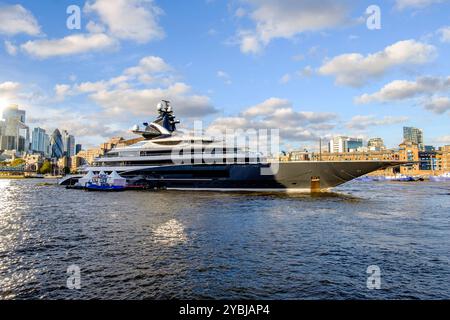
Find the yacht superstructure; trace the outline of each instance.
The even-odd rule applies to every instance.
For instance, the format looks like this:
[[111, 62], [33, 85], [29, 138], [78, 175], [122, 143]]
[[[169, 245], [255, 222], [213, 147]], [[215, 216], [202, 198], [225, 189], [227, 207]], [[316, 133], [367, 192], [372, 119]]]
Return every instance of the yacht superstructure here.
[[[156, 106], [159, 114], [157, 119], [150, 123], [143, 123], [143, 127], [134, 126], [132, 132], [141, 136], [145, 139], [129, 146], [114, 148], [103, 156], [95, 159], [94, 163], [83, 168], [84, 172], [117, 172], [133, 185], [138, 184], [157, 188], [187, 190], [255, 191], [294, 191], [303, 192], [328, 189], [336, 186], [373, 171], [405, 163], [400, 161], [299, 161], [285, 162], [269, 161], [265, 155], [248, 148], [225, 144], [223, 139], [204, 135], [190, 134], [177, 130], [176, 126], [179, 122], [175, 117], [168, 101], [163, 101]], [[78, 177], [74, 176], [62, 181], [61, 184], [69, 184], [75, 182]]]

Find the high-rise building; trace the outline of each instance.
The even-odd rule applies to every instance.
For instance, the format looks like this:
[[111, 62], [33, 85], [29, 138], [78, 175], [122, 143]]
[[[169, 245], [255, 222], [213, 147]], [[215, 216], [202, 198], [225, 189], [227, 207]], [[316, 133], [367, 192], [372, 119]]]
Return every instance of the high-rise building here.
[[64, 153], [64, 146], [61, 134], [59, 130], [55, 129], [50, 139], [51, 151], [51, 157], [60, 159], [59, 158], [63, 157]]
[[10, 105], [3, 111], [2, 116], [3, 120], [1, 121], [0, 128], [0, 150], [15, 150], [19, 152], [24, 152], [28, 151], [29, 147], [29, 127], [25, 123], [26, 115], [25, 111], [19, 109], [18, 105]]
[[367, 146], [370, 151], [378, 151], [385, 150], [386, 148], [384, 144], [384, 142], [382, 138], [372, 138], [368, 140], [368, 142]]
[[44, 137], [44, 156], [47, 157], [51, 157], [52, 152], [50, 142], [50, 138], [48, 134], [45, 134]]
[[330, 140], [328, 146], [328, 151], [331, 153], [339, 153], [350, 152], [355, 151], [360, 148], [363, 147], [363, 140], [359, 138], [352, 138], [344, 136], [337, 136]]
[[82, 149], [82, 145], [80, 144], [76, 144], [75, 147], [75, 155], [79, 153]]
[[42, 153], [43, 155], [48, 156], [49, 156], [49, 137], [46, 133], [44, 129], [37, 127], [33, 129], [32, 134], [31, 150]]
[[419, 149], [420, 150], [424, 150], [423, 130], [413, 127], [403, 127], [403, 137], [404, 141], [413, 142], [417, 144]]
[[63, 150], [64, 154], [68, 157], [75, 155], [75, 138], [74, 136], [69, 134], [66, 130], [63, 130], [62, 136], [63, 144]]

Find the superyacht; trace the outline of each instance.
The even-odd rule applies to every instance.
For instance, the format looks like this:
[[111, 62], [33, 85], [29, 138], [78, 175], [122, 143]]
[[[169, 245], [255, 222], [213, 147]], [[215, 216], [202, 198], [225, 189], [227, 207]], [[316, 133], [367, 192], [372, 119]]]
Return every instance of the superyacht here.
[[[188, 134], [176, 129], [178, 123], [169, 102], [163, 101], [157, 105], [158, 118], [150, 123], [143, 123], [142, 127], [137, 125], [132, 128], [133, 133], [142, 136], [142, 140], [132, 145], [114, 148], [101, 157], [96, 158], [92, 164], [81, 167], [81, 172], [85, 174], [111, 173], [116, 172], [126, 179], [129, 185], [161, 189], [227, 191], [289, 191], [298, 192], [325, 191], [373, 171], [403, 164], [403, 161], [297, 161], [281, 162], [271, 159], [266, 155], [253, 151], [248, 148], [230, 147], [221, 139], [204, 135]], [[62, 185], [76, 184], [83, 175], [72, 175], [60, 181]]]

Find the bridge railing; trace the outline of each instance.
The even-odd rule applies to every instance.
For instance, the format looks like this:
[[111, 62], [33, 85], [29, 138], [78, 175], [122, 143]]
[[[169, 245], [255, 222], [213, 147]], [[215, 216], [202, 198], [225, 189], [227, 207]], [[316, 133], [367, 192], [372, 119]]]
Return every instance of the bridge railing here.
[[25, 172], [26, 170], [25, 166], [12, 166], [14, 167], [8, 166], [0, 166], [0, 172]]

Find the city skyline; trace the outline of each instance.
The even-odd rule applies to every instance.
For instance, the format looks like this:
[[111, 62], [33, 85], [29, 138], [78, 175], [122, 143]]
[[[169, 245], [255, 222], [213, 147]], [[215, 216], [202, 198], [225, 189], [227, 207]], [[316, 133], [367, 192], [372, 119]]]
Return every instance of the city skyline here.
[[[131, 137], [126, 129], [155, 117], [155, 103], [163, 98], [172, 100], [175, 112], [185, 126], [189, 127], [191, 120], [197, 117], [216, 127], [279, 127], [285, 145], [294, 148], [317, 146], [319, 137], [346, 136], [368, 139], [381, 136], [388, 147], [396, 147], [402, 140], [401, 127], [418, 127], [425, 131], [425, 144], [439, 146], [450, 143], [450, 134], [448, 130], [450, 103], [447, 95], [449, 62], [445, 58], [450, 52], [450, 22], [445, 13], [449, 3], [433, 1], [420, 2], [407, 0], [351, 3], [324, 1], [318, 4], [312, 1], [281, 2], [271, 1], [201, 1], [179, 4], [162, 1], [109, 1], [106, 7], [104, 0], [53, 3], [25, 1], [7, 1], [1, 5], [2, 21], [22, 21], [14, 24], [5, 23], [0, 29], [1, 49], [0, 104], [15, 103], [27, 111], [30, 128], [41, 127], [52, 133], [54, 128], [66, 129], [86, 146], [95, 146], [113, 136]], [[373, 3], [381, 8], [381, 29], [371, 30], [366, 26], [366, 10]], [[73, 4], [81, 7], [81, 28], [72, 30], [66, 28], [67, 7]], [[202, 19], [185, 16], [188, 11], [198, 12]], [[291, 19], [288, 12], [292, 12], [301, 19]], [[118, 14], [126, 8], [127, 18]], [[308, 19], [321, 13], [321, 19]]]

